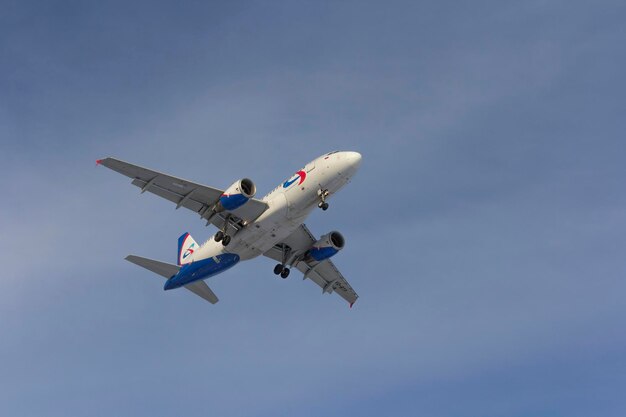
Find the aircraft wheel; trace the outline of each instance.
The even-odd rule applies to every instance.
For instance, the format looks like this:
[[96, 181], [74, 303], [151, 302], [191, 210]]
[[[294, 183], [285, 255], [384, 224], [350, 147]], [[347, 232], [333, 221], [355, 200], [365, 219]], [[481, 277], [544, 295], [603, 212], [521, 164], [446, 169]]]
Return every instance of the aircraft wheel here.
[[329, 208], [329, 204], [325, 202], [323, 203], [322, 203], [318, 206], [324, 211], [325, 211]]
[[230, 242], [231, 241], [231, 237], [229, 235], [225, 235], [222, 240], [222, 242], [223, 246], [227, 246]]
[[221, 231], [219, 231], [215, 234], [214, 239], [217, 243], [223, 239], [224, 239], [224, 233]]
[[274, 273], [277, 275], [281, 274], [284, 269], [285, 268], [281, 265], [283, 264], [277, 264], [274, 268]]
[[289, 276], [290, 270], [289, 268], [284, 268], [280, 275], [281, 275], [282, 278], [285, 279]]

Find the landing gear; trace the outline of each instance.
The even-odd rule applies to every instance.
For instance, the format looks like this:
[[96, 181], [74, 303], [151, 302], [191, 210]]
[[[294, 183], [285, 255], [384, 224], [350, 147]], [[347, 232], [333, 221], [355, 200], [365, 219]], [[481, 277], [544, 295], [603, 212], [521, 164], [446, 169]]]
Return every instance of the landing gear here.
[[321, 201], [318, 205], [318, 207], [324, 211], [328, 210], [329, 204], [325, 201], [327, 196], [329, 195], [329, 191], [326, 189], [323, 190], [321, 189], [319, 190], [318, 191], [318, 197], [319, 195]]
[[288, 277], [290, 273], [290, 269], [285, 265], [293, 265], [293, 261], [294, 259], [291, 252], [291, 248], [284, 244], [282, 244], [281, 247], [282, 254], [281, 259], [281, 263], [277, 264], [274, 268], [274, 273], [281, 276], [284, 280]]
[[215, 234], [214, 239], [217, 242], [222, 242], [223, 246], [227, 246], [230, 242], [231, 240], [231, 236], [227, 235], [222, 231], [219, 231]]
[[281, 264], [277, 264], [274, 268], [274, 272], [276, 275], [280, 275], [283, 279], [285, 279], [289, 276], [290, 270], [289, 268], [285, 267]]
[[225, 233], [228, 227], [230, 218], [230, 215], [227, 215], [224, 224], [223, 229], [218, 231], [214, 236], [214, 240], [217, 242], [222, 242], [223, 246], [227, 246], [230, 242], [231, 240], [231, 236]]

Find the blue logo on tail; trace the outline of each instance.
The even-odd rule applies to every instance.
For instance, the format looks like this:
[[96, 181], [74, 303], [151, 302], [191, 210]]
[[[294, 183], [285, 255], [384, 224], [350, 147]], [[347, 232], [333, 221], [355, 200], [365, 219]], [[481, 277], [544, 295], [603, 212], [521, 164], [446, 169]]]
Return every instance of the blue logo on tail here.
[[182, 257], [184, 259], [185, 259], [190, 255], [194, 253], [194, 249], [192, 249], [195, 245], [195, 243], [192, 243], [188, 249], [185, 252]]

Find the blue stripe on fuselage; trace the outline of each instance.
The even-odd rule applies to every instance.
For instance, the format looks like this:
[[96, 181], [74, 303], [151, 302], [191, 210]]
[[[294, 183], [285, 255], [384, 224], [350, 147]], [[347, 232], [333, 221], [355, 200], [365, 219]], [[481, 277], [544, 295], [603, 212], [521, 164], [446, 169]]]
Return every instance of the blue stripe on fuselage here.
[[222, 272], [234, 266], [240, 259], [239, 255], [228, 253], [197, 261], [184, 265], [176, 275], [166, 281], [164, 286], [164, 290], [168, 290], [178, 288], [198, 280], [205, 279]]

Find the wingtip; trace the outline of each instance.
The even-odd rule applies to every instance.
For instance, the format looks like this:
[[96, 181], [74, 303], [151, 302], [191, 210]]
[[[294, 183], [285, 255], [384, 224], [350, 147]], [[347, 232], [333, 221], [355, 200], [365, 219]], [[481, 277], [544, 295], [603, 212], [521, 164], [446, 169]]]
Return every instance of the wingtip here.
[[351, 302], [349, 305], [349, 307], [351, 310], [355, 302]]
[[96, 162], [96, 166], [101, 165], [103, 160], [104, 159], [97, 159]]

